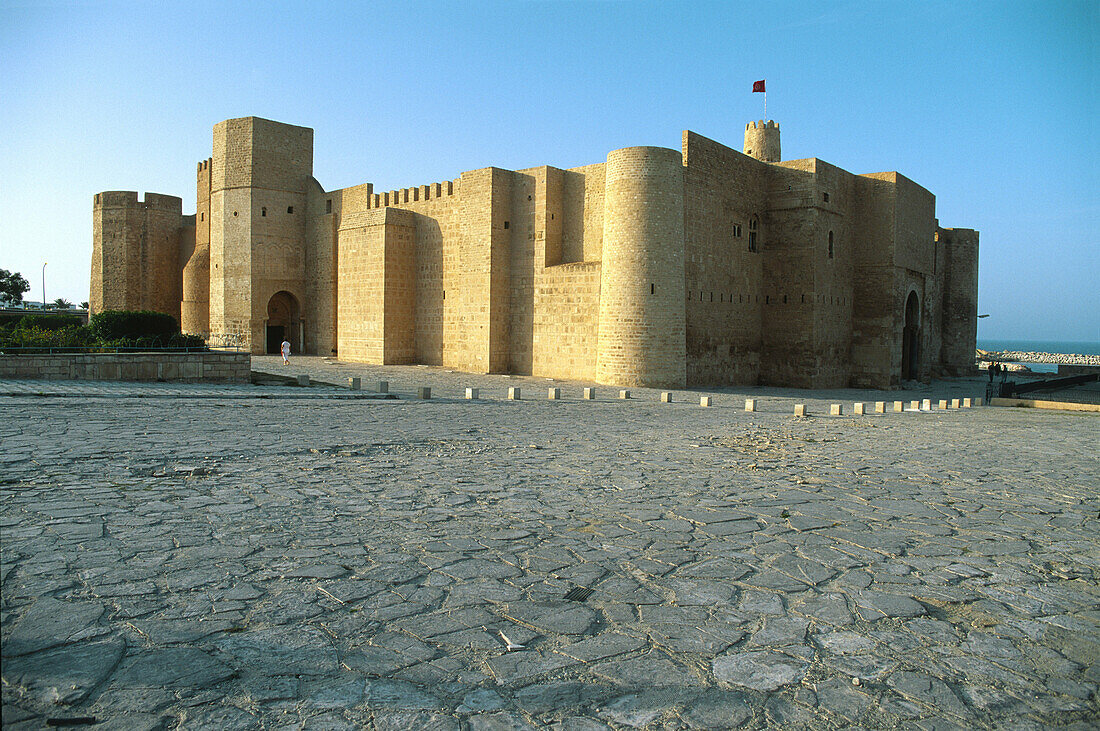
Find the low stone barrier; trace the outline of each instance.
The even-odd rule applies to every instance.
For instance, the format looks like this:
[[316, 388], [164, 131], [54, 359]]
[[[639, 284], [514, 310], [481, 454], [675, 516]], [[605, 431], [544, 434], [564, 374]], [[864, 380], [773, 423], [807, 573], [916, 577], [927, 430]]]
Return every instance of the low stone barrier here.
[[246, 383], [250, 382], [251, 356], [246, 352], [211, 351], [186, 353], [161, 353], [155, 352], [0, 355], [0, 379], [82, 380], [101, 381], [231, 382]]

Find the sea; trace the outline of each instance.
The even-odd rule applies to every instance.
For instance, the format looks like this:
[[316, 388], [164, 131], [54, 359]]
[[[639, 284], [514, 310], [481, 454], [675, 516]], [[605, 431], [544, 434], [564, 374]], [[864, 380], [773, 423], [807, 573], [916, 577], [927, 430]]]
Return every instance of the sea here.
[[[1004, 339], [978, 339], [977, 348], [989, 351], [1011, 351], [1090, 355], [1100, 355], [1100, 341], [1048, 341]], [[1027, 363], [1028, 367], [1034, 372], [1045, 373], [1052, 373], [1057, 372], [1057, 364]]]

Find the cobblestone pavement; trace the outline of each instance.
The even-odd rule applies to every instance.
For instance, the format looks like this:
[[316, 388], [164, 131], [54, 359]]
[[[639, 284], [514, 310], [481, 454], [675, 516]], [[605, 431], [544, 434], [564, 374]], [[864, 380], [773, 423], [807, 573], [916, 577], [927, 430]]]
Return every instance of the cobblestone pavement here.
[[[795, 419], [781, 396], [761, 413], [687, 403], [660, 404], [644, 390], [636, 400], [506, 400], [362, 400], [327, 398], [82, 398], [75, 385], [65, 398], [0, 397], [3, 690], [4, 729], [96, 718], [95, 728], [511, 729], [516, 728], [1096, 728], [1100, 714], [1100, 470], [1096, 456], [1097, 416], [1005, 408]], [[425, 371], [441, 390], [466, 381], [487, 390], [496, 381]]]

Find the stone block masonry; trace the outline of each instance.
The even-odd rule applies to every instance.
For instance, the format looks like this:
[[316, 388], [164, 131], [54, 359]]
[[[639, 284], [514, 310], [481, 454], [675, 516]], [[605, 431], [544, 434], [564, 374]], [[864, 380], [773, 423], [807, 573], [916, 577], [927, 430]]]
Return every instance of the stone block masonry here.
[[193, 382], [249, 383], [250, 378], [250, 354], [238, 352], [212, 351], [203, 353], [104, 353], [13, 355], [0, 355], [0, 378], [9, 379]]
[[375, 192], [371, 183], [327, 191], [313, 177], [313, 129], [245, 116], [215, 124], [211, 152], [197, 165], [195, 216], [183, 216], [178, 197], [111, 190], [94, 196], [91, 308], [148, 308], [170, 313], [209, 342], [266, 353], [286, 338], [295, 353], [333, 355], [350, 362], [439, 365], [468, 372], [513, 374], [656, 388], [752, 385], [897, 388], [902, 381], [962, 372], [972, 358], [976, 328], [978, 232], [938, 227], [933, 194], [894, 171], [855, 175], [816, 158], [782, 161], [778, 123], [765, 119], [746, 125], [743, 152], [685, 130], [679, 150], [640, 146], [611, 150], [604, 160], [566, 170], [547, 166], [516, 170], [482, 166], [446, 181]]

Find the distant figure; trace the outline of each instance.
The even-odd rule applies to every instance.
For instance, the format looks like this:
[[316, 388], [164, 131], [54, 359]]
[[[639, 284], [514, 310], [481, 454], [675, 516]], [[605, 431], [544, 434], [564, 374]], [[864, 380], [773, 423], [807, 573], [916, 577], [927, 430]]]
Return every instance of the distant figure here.
[[996, 370], [996, 362], [990, 361], [987, 367], [989, 378], [989, 382], [993, 383]]
[[283, 360], [284, 365], [289, 365], [289, 357], [291, 350], [291, 345], [289, 341], [285, 340], [281, 344], [281, 353]]
[[1003, 365], [998, 364], [998, 369], [1000, 376], [1000, 382], [1003, 384], [1006, 380], [1007, 372], [1007, 368]]

